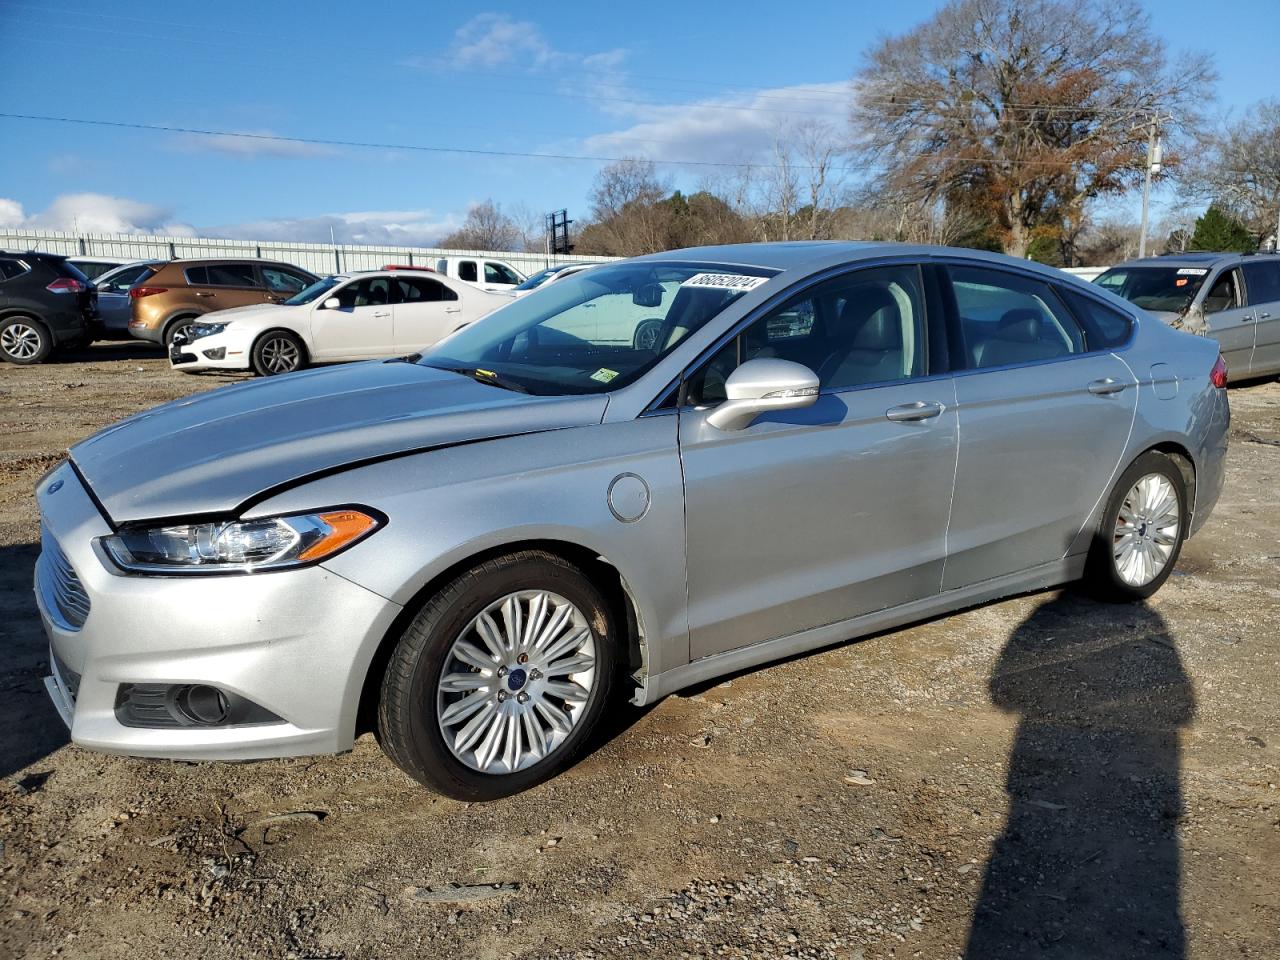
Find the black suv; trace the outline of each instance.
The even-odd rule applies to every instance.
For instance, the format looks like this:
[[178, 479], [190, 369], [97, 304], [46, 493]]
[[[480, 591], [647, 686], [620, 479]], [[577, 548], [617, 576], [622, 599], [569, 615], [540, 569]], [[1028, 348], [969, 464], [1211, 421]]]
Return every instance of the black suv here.
[[17, 364], [39, 363], [47, 359], [57, 347], [87, 343], [98, 319], [97, 292], [93, 284], [64, 256], [38, 252], [13, 253], [0, 251], [0, 359]]

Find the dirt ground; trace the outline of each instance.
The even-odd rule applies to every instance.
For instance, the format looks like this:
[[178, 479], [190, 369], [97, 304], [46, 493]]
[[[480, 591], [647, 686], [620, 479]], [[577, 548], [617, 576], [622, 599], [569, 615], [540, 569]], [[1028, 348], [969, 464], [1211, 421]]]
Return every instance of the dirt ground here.
[[1069, 591], [1019, 597], [782, 663], [667, 699], [646, 712], [622, 707], [591, 756], [565, 775], [527, 794], [489, 805], [467, 805], [427, 794], [390, 764], [367, 735], [349, 755], [237, 765], [152, 762], [98, 755], [72, 747], [42, 689], [47, 654], [30, 588], [38, 532], [31, 487], [70, 443], [139, 408], [228, 381], [173, 374], [159, 356], [128, 345], [96, 348], [50, 366], [0, 370], [0, 957], [152, 958], [594, 957], [1087, 958], [1280, 956], [1280, 383], [1235, 386], [1228, 486], [1208, 527], [1187, 546], [1175, 575], [1147, 606], [1102, 606]]

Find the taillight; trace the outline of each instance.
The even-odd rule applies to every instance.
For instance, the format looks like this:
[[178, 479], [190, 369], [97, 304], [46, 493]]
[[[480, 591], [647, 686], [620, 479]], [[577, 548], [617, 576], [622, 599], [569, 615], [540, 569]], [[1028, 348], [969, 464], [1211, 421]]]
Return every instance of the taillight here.
[[133, 286], [128, 290], [128, 295], [131, 300], [137, 300], [149, 296], [168, 292], [168, 288], [145, 286]]
[[89, 289], [88, 285], [81, 281], [73, 278], [62, 277], [55, 280], [48, 284], [46, 288], [49, 292], [61, 294], [70, 293], [79, 293]]
[[1210, 373], [1210, 380], [1214, 387], [1221, 389], [1225, 389], [1228, 384], [1228, 369], [1223, 357], [1220, 354]]

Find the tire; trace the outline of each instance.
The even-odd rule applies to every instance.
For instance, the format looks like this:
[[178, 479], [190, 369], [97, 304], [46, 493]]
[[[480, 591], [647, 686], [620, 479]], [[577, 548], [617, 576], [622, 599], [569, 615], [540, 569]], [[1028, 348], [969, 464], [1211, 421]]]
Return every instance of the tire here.
[[307, 367], [307, 357], [304, 345], [298, 336], [288, 331], [276, 329], [268, 331], [260, 336], [253, 346], [251, 357], [252, 368], [259, 376], [271, 376], [293, 372]]
[[183, 316], [170, 321], [164, 332], [162, 339], [166, 352], [172, 345], [176, 334], [180, 331], [185, 331], [197, 321], [198, 317], [194, 316]]
[[24, 315], [16, 315], [0, 320], [0, 358], [10, 363], [21, 365], [38, 364], [48, 359], [54, 350], [54, 341], [51, 333], [44, 324], [32, 317]]
[[[490, 801], [525, 790], [568, 768], [581, 754], [608, 703], [618, 667], [616, 624], [602, 595], [576, 567], [554, 554], [533, 550], [495, 557], [458, 576], [429, 599], [406, 627], [390, 657], [381, 683], [376, 734], [386, 755], [411, 777], [437, 792], [464, 801]], [[548, 629], [561, 617], [567, 617], [559, 629], [538, 637], [546, 642], [508, 646], [503, 642], [510, 622], [500, 604], [514, 602], [522, 614], [519, 623], [533, 623], [537, 595], [549, 598], [539, 621]], [[484, 614], [495, 629], [488, 642], [475, 629]], [[572, 698], [556, 694], [572, 687]], [[534, 742], [542, 731], [541, 752]], [[575, 664], [573, 672], [556, 671]], [[456, 657], [460, 649], [469, 660]], [[473, 708], [458, 707], [464, 700]]]
[[[1090, 592], [1101, 599], [1113, 602], [1133, 602], [1143, 600], [1154, 594], [1172, 573], [1186, 536], [1188, 512], [1186, 483], [1179, 468], [1167, 455], [1150, 450], [1138, 458], [1119, 478], [1109, 498], [1086, 565], [1085, 583]], [[1162, 507], [1172, 495], [1177, 502]], [[1121, 510], [1127, 514], [1122, 527]]]
[[657, 339], [661, 333], [662, 326], [664, 321], [656, 318], [651, 318], [638, 324], [633, 334], [633, 350], [651, 350], [657, 354]]

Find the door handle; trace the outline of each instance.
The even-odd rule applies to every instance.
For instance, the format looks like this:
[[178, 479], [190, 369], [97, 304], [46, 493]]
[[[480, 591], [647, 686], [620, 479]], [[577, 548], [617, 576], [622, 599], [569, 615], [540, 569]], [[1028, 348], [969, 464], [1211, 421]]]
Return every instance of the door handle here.
[[376, 318], [382, 318], [389, 317], [391, 314], [388, 312], [376, 312], [372, 315]]
[[913, 422], [927, 420], [941, 415], [945, 409], [945, 405], [937, 402], [918, 401], [893, 407], [886, 411], [885, 418], [895, 422]]
[[1256, 319], [1259, 320], [1269, 319], [1271, 315], [1269, 312], [1260, 312], [1256, 315]]
[[1109, 377], [1093, 381], [1088, 384], [1088, 391], [1092, 394], [1102, 396], [1119, 393], [1127, 387], [1127, 383]]
[[196, 294], [197, 297], [205, 298], [214, 297], [215, 295], [214, 293], [197, 291]]
[[461, 312], [461, 307], [446, 307], [445, 312], [449, 314], [456, 314]]

